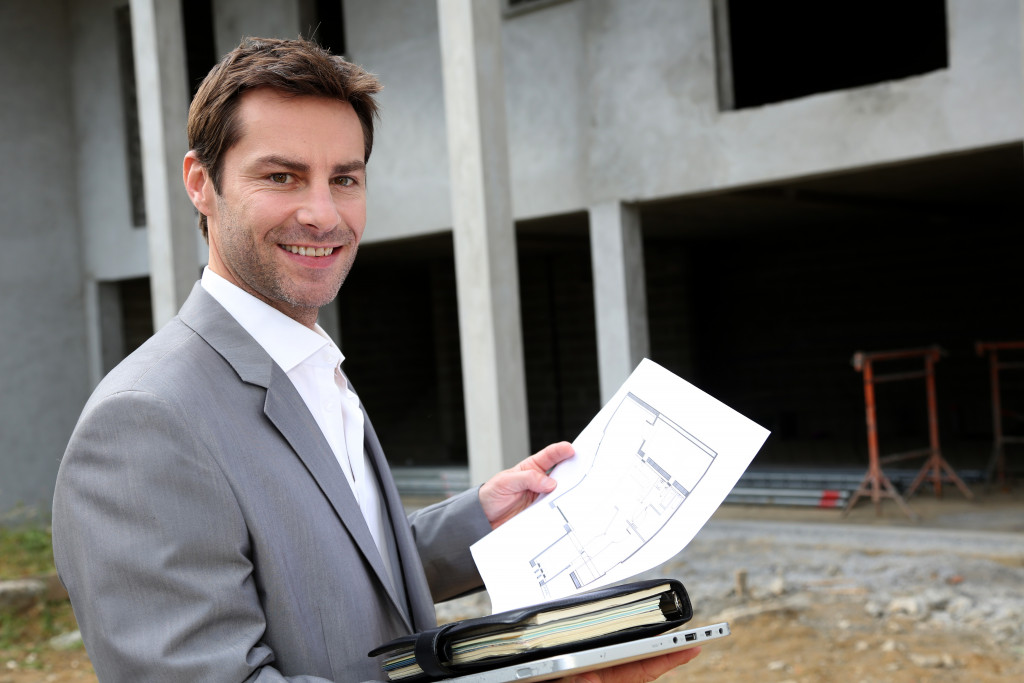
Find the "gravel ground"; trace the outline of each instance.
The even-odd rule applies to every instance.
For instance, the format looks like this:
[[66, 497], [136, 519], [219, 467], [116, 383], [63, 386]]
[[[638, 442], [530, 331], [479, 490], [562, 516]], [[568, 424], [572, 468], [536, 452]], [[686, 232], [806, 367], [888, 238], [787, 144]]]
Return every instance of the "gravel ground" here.
[[[745, 591], [751, 604], [782, 600], [789, 604], [810, 604], [845, 595], [862, 597], [865, 613], [879, 620], [898, 615], [914, 618], [924, 627], [985, 633], [1007, 648], [1020, 650], [1024, 645], [1024, 535], [990, 532], [848, 526], [841, 527], [794, 523], [725, 521], [710, 523], [678, 558], [652, 574], [667, 573], [687, 581], [698, 613], [703, 617], [742, 612], [744, 605], [736, 603]], [[747, 589], [741, 590], [743, 572]]]
[[[686, 586], [694, 606], [696, 622], [746, 615], [757, 611], [813, 604], [844, 595], [857, 596], [869, 616], [881, 619], [891, 616], [909, 616], [930, 627], [985, 633], [1009, 648], [1024, 649], [1024, 535], [994, 532], [941, 530], [726, 520], [709, 522], [681, 554], [669, 562], [637, 578], [678, 577]], [[445, 621], [490, 611], [486, 595], [477, 595], [437, 606], [439, 620]]]
[[[798, 521], [809, 513], [734, 510], [712, 519], [678, 557], [638, 578], [677, 577], [686, 585], [694, 606], [694, 626], [728, 620], [734, 634], [724, 641], [707, 645], [698, 660], [666, 678], [670, 681], [802, 682], [835, 681], [1024, 681], [1024, 535], [1015, 530], [1024, 523], [1020, 504], [998, 511], [955, 503], [945, 517], [912, 524], [891, 511], [878, 518], [859, 512], [865, 523], [850, 522], [832, 510], [815, 522]], [[439, 620], [446, 621], [489, 612], [487, 597], [479, 594], [438, 606]], [[989, 527], [1014, 531], [977, 531], [978, 515], [991, 516]], [[729, 518], [761, 516], [763, 520]]]

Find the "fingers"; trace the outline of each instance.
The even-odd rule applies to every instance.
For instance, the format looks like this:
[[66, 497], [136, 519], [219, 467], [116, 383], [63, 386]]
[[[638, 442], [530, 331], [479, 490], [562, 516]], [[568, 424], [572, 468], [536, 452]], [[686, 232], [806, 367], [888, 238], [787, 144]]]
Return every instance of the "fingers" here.
[[548, 493], [554, 490], [557, 482], [546, 474], [556, 465], [574, 455], [575, 451], [569, 443], [564, 441], [551, 444], [523, 461], [515, 468], [505, 473], [507, 477], [504, 483], [507, 490], [515, 492], [529, 491], [537, 493]]
[[540, 451], [520, 463], [520, 467], [535, 467], [543, 472], [547, 472], [556, 465], [574, 455], [575, 451], [570, 443], [563, 441], [548, 445]]
[[647, 660], [641, 660], [641, 664], [647, 662], [651, 664], [644, 667], [645, 673], [653, 676], [656, 678], [679, 666], [687, 663], [697, 657], [701, 651], [700, 646], [689, 649], [675, 652]]
[[556, 481], [541, 471], [533, 469], [529, 470], [524, 469], [519, 471], [512, 470], [503, 473], [502, 488], [508, 493], [532, 492], [537, 493], [550, 493], [556, 486]]
[[675, 652], [604, 669], [587, 672], [563, 680], [567, 683], [647, 683], [653, 681], [672, 670], [692, 660], [699, 655], [701, 648], [697, 647]]
[[548, 446], [537, 453], [525, 459], [514, 467], [500, 472], [483, 484], [479, 490], [480, 501], [487, 519], [491, 522], [492, 528], [496, 528], [527, 507], [541, 494], [549, 493], [555, 489], [557, 482], [546, 474], [550, 469], [574, 454], [574, 450], [569, 442], [559, 442]]

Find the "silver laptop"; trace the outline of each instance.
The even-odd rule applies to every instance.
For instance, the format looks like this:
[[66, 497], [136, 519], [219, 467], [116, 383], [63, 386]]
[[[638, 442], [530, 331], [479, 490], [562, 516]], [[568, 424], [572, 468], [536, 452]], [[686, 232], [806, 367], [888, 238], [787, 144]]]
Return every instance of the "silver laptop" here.
[[458, 677], [450, 680], [462, 683], [496, 683], [536, 681], [548, 680], [576, 673], [604, 668], [679, 650], [688, 649], [731, 634], [728, 623], [723, 622], [707, 626], [669, 632], [660, 635], [588, 650], [565, 654]]

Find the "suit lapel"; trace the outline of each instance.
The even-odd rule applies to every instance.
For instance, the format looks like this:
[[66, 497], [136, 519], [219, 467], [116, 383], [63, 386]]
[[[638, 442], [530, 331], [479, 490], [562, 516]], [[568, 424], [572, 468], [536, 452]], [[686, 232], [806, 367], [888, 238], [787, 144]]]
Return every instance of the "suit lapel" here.
[[331, 504], [380, 582], [386, 587], [392, 600], [408, 622], [408, 610], [397, 597], [386, 572], [381, 555], [374, 541], [358, 504], [334, 454], [315, 421], [288, 377], [278, 366], [274, 365], [271, 382], [267, 390], [265, 413], [292, 447]]
[[378, 477], [381, 493], [394, 535], [398, 555], [395, 559], [398, 566], [396, 576], [401, 579], [407, 594], [408, 608], [411, 613], [415, 630], [422, 630], [436, 625], [436, 617], [429, 587], [420, 562], [420, 558], [402, 502], [374, 429], [365, 410], [363, 410], [365, 447]]
[[266, 388], [265, 414], [289, 444], [331, 504], [366, 561], [371, 567], [410, 629], [412, 625], [408, 607], [398, 598], [385, 570], [382, 557], [374, 542], [359, 506], [332, 450], [298, 392], [286, 374], [235, 320], [197, 283], [181, 311], [180, 318], [206, 340], [236, 371], [242, 380]]

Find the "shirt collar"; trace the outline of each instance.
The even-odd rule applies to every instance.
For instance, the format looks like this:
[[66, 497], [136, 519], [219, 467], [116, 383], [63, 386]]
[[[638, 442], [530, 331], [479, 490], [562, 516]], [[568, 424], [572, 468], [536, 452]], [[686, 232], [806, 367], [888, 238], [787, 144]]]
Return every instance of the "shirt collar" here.
[[317, 323], [312, 330], [296, 321], [215, 273], [207, 265], [204, 269], [201, 281], [202, 286], [255, 340], [286, 373], [327, 347], [327, 354], [333, 356], [330, 347], [337, 351], [337, 364], [343, 360], [340, 350]]

